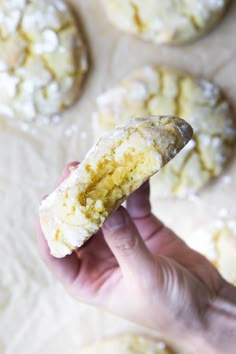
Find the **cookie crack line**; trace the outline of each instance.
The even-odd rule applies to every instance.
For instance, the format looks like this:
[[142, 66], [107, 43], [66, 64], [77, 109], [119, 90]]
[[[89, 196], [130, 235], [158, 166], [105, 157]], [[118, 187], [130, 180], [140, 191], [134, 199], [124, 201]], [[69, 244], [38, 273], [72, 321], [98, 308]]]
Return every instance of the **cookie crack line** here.
[[141, 16], [140, 14], [138, 5], [137, 5], [132, 1], [130, 1], [130, 4], [133, 10], [133, 19], [135, 24], [137, 28], [140, 33], [144, 32], [146, 28], [146, 24], [142, 21]]
[[159, 74], [159, 83], [160, 87], [158, 92], [158, 96], [162, 96], [164, 92], [164, 80], [165, 74], [161, 67], [160, 67], [156, 69]]
[[[172, 188], [174, 193], [178, 193], [178, 191], [182, 185], [183, 184], [182, 179], [182, 178], [184, 174], [185, 173], [184, 168], [187, 164], [188, 162], [194, 154], [194, 152], [192, 149], [185, 157], [182, 162], [181, 167], [178, 173], [176, 170], [174, 174], [178, 177], [178, 181], [176, 183]], [[173, 171], [173, 168], [172, 169]]]
[[198, 24], [196, 16], [195, 17], [193, 13], [192, 15], [187, 13], [188, 12], [182, 12], [183, 17], [187, 18], [192, 25], [196, 32], [199, 33], [200, 33], [202, 29], [200, 25]]
[[158, 96], [156, 94], [152, 93], [153, 94], [149, 94], [147, 98], [144, 102], [144, 107], [147, 111], [147, 114], [151, 115], [152, 114], [150, 109], [150, 105], [153, 99], [154, 99]]
[[199, 144], [200, 146], [197, 135], [196, 135], [191, 139], [193, 139], [196, 145], [195, 144], [195, 148], [198, 154], [200, 164], [201, 164], [203, 171], [205, 171], [209, 173], [209, 174], [214, 176], [215, 174], [214, 170], [208, 167], [207, 166], [204, 160], [204, 156], [201, 149], [200, 150]]
[[[150, 108], [150, 105], [151, 103], [155, 98], [162, 97], [164, 93], [164, 72], [160, 69], [162, 68], [158, 68], [159, 80], [159, 88], [158, 92], [154, 93], [150, 93], [147, 98], [144, 102], [144, 107], [147, 111], [148, 116], [153, 114]], [[176, 114], [175, 115], [176, 117], [180, 117], [180, 115]]]
[[[49, 64], [46, 58], [45, 59], [45, 54], [42, 54], [40, 57], [46, 70], [50, 73], [52, 77], [50, 81], [52, 81], [56, 79], [56, 74], [52, 67]], [[46, 86], [45, 88], [47, 88]]]
[[69, 22], [67, 23], [66, 23], [61, 27], [57, 29], [56, 27], [56, 29], [52, 29], [53, 31], [59, 35], [66, 31], [70, 29], [73, 29], [73, 23]]
[[177, 78], [177, 93], [175, 99], [175, 115], [179, 117], [182, 117], [182, 98], [183, 100], [182, 93], [182, 82], [184, 81], [184, 77], [183, 79], [181, 76]]

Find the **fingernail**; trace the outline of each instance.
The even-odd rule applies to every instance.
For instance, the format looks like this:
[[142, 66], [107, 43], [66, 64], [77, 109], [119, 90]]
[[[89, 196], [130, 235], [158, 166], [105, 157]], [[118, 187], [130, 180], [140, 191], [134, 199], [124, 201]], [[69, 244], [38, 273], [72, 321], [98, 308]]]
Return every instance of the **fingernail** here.
[[73, 165], [69, 166], [69, 171], [72, 172], [73, 171], [77, 168], [78, 164], [77, 165]]
[[104, 225], [105, 228], [109, 230], [114, 231], [118, 230], [122, 228], [127, 224], [127, 220], [126, 215], [122, 207], [121, 207], [111, 215], [108, 218], [105, 222]]
[[68, 174], [68, 172], [72, 172], [75, 168], [76, 169], [79, 163], [74, 161], [75, 162], [72, 162], [66, 165], [66, 166], [63, 171], [63, 175]]

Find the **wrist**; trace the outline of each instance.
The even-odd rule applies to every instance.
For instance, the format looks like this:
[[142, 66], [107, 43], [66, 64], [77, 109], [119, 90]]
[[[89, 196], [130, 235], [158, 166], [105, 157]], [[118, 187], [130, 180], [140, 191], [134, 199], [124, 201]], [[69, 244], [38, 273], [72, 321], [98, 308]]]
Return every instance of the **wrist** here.
[[209, 354], [223, 354], [221, 353], [233, 354], [235, 353], [236, 341], [236, 287], [235, 287], [227, 283], [222, 289], [217, 297], [209, 306], [204, 316], [203, 329], [201, 337], [198, 341], [198, 344], [200, 352], [204, 352], [204, 349]]

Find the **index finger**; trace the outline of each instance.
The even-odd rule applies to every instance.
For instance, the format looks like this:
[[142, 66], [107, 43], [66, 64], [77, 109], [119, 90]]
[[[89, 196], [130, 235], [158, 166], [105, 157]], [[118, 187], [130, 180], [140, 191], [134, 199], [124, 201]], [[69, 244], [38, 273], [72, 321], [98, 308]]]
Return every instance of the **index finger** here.
[[135, 219], [140, 219], [148, 217], [151, 213], [150, 192], [150, 185], [149, 181], [146, 181], [141, 187], [131, 194], [127, 200], [126, 205], [127, 205], [127, 209], [131, 217]]

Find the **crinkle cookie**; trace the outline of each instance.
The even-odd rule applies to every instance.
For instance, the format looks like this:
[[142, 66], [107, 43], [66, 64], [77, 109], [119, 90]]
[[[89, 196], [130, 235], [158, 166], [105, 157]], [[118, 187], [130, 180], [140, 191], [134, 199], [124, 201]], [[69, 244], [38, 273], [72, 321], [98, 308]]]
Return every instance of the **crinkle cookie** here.
[[126, 334], [128, 335], [119, 336], [111, 338], [98, 341], [83, 349], [79, 354], [140, 354], [147, 353], [154, 354], [174, 354], [172, 350], [162, 341], [153, 339], [146, 336], [130, 334]]
[[128, 196], [176, 155], [187, 143], [192, 137], [192, 128], [182, 119], [171, 117], [149, 117], [147, 118], [133, 118], [104, 135], [99, 141], [87, 154], [83, 161], [57, 189], [42, 201], [40, 209], [40, 219], [42, 230], [48, 243], [51, 253], [56, 257], [63, 257], [79, 247], [99, 229], [110, 213], [117, 209]]
[[210, 226], [203, 229], [199, 230], [190, 236], [187, 240], [188, 245], [195, 250], [202, 254], [211, 261], [213, 265], [217, 268], [223, 277], [228, 281], [236, 285], [236, 221], [231, 220], [223, 221], [219, 220]]
[[161, 197], [168, 197], [172, 196], [185, 197], [191, 193], [195, 193], [208, 183], [213, 177], [217, 176], [223, 171], [225, 164], [232, 155], [236, 131], [232, 112], [228, 102], [218, 87], [204, 79], [198, 79], [179, 71], [167, 68], [146, 66], [132, 73], [116, 87], [109, 90], [97, 98], [97, 111], [94, 115], [94, 133], [96, 138], [122, 121], [134, 116], [159, 115], [174, 115], [183, 118], [193, 127], [194, 133], [193, 139], [177, 157], [157, 175], [152, 178], [153, 187], [157, 196]]
[[122, 30], [135, 34], [146, 40], [150, 40], [157, 43], [161, 43], [180, 44], [194, 40], [208, 31], [222, 18], [229, 0], [164, 0], [160, 1], [156, 0], [103, 0], [104, 6], [108, 15], [109, 21]]
[[0, 115], [10, 119], [24, 120], [30, 122], [35, 120], [40, 121], [57, 114], [74, 103], [79, 94], [82, 79], [87, 68], [87, 61], [85, 51], [76, 22], [67, 4], [61, 0], [0, 0]]

